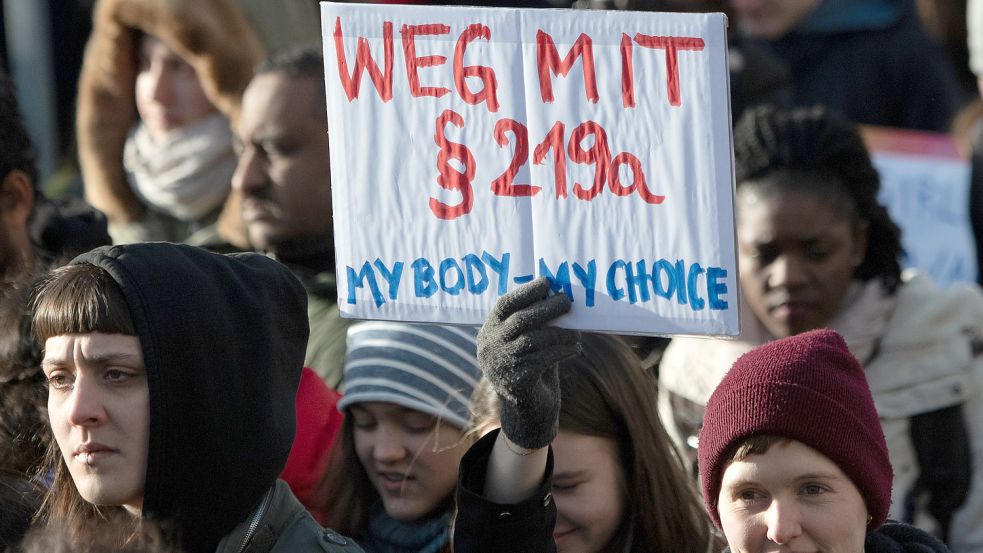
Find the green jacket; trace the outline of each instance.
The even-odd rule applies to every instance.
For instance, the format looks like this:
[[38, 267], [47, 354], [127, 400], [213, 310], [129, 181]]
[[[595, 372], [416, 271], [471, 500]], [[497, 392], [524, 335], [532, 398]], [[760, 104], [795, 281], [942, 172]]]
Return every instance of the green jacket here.
[[347, 330], [352, 321], [341, 317], [337, 302], [337, 291], [334, 271], [324, 271], [312, 277], [296, 271], [308, 293], [308, 315], [310, 326], [310, 332], [304, 364], [315, 371], [328, 386], [339, 391], [343, 389], [343, 370], [345, 358]]
[[[322, 528], [311, 516], [292, 493], [285, 482], [278, 480], [274, 486], [250, 517], [243, 521], [219, 543], [216, 553], [362, 553], [362, 549], [350, 539], [342, 536], [332, 530]], [[250, 534], [250, 529], [258, 518], [255, 528]]]

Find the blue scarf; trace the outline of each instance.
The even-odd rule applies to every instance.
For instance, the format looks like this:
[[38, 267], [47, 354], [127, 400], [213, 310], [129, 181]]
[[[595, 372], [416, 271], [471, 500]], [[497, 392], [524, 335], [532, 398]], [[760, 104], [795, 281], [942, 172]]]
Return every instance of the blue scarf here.
[[407, 522], [395, 520], [387, 515], [381, 504], [377, 504], [373, 509], [365, 535], [360, 544], [367, 553], [438, 553], [450, 543], [450, 512], [446, 511], [437, 516], [416, 522]]

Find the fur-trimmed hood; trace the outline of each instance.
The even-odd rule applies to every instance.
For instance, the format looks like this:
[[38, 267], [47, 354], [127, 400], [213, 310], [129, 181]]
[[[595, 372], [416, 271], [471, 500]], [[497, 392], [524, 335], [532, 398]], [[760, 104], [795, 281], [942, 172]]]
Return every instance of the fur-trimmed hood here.
[[[104, 212], [111, 223], [134, 221], [144, 208], [126, 180], [122, 160], [123, 149], [128, 133], [137, 120], [134, 89], [138, 63], [137, 41], [140, 31], [158, 37], [194, 67], [206, 95], [215, 107], [234, 123], [237, 119], [242, 93], [253, 75], [253, 68], [263, 57], [263, 47], [236, 2], [230, 0], [99, 0], [93, 13], [93, 30], [85, 50], [79, 85], [77, 120], [78, 147], [86, 198], [93, 206]], [[242, 225], [236, 195], [232, 194], [226, 202], [218, 225], [225, 238], [238, 244], [235, 228]]]

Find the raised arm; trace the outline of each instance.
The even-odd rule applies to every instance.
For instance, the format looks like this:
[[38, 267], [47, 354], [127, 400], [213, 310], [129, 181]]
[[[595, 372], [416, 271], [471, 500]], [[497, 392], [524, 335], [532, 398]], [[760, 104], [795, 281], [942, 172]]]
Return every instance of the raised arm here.
[[571, 303], [568, 297], [562, 294], [551, 295], [549, 281], [543, 277], [516, 289], [500, 298], [490, 313], [478, 336], [478, 358], [481, 369], [500, 399], [502, 428], [489, 458], [483, 496], [489, 500], [501, 504], [518, 503], [532, 496], [541, 485], [546, 471], [548, 445], [555, 437], [558, 427], [560, 399], [557, 365], [561, 361], [580, 352], [579, 332], [548, 326], [548, 322], [570, 311]]

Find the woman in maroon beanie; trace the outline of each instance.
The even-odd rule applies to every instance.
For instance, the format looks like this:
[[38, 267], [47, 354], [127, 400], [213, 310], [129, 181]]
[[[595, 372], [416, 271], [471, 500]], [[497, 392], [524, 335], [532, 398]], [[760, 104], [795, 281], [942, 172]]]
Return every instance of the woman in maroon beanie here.
[[808, 332], [759, 346], [739, 358], [710, 397], [699, 439], [698, 456], [705, 507], [716, 525], [722, 529], [732, 553], [763, 553], [767, 551], [820, 551], [832, 553], [944, 553], [949, 551], [942, 542], [914, 526], [886, 521], [891, 499], [892, 471], [884, 435], [863, 370], [839, 333], [826, 329]]

